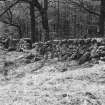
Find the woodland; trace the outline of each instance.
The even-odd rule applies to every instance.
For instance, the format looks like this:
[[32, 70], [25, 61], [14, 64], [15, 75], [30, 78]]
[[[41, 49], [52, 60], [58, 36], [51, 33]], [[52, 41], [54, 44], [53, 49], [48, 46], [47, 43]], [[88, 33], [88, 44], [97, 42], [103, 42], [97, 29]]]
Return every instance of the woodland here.
[[0, 0], [0, 105], [105, 105], [105, 23], [105, 0]]

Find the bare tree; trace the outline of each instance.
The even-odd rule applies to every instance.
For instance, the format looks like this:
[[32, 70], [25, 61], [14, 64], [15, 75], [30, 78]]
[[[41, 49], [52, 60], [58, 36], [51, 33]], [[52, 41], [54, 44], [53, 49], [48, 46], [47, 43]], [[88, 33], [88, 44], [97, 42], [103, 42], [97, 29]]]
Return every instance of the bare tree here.
[[[40, 4], [38, 0], [18, 0], [14, 2], [15, 1], [10, 1], [13, 2], [9, 7], [8, 5], [8, 9], [7, 7], [6, 9], [2, 14], [1, 12], [0, 17], [4, 15], [6, 13], [13, 7], [16, 5], [18, 5], [16, 4], [21, 2], [24, 3], [28, 3], [30, 6], [30, 10], [31, 24], [31, 34], [32, 40], [33, 42], [38, 39], [34, 39], [38, 37], [33, 36], [35, 35], [35, 16], [34, 12], [35, 14], [34, 9], [36, 7], [38, 9], [42, 18], [42, 22], [43, 28], [44, 29], [46, 33], [45, 36], [45, 40], [49, 40], [49, 33], [48, 18], [47, 14], [48, 6], [48, 0], [44, 0], [44, 7]], [[5, 0], [0, 0], [3, 1], [7, 1]]]
[[105, 20], [105, 0], [101, 0], [100, 13], [99, 19], [99, 23], [100, 35], [102, 38], [104, 35], [104, 30], [105, 24], [104, 26]]
[[[104, 35], [104, 29], [105, 25], [104, 27], [105, 17], [105, 0], [99, 0], [100, 2], [100, 11], [99, 12], [91, 10], [87, 4], [83, 2], [85, 1], [83, 0], [68, 0], [74, 5], [76, 5], [82, 8], [86, 11], [90, 13], [91, 14], [95, 15], [99, 17], [99, 37], [103, 37]], [[93, 0], [90, 0], [91, 3]]]

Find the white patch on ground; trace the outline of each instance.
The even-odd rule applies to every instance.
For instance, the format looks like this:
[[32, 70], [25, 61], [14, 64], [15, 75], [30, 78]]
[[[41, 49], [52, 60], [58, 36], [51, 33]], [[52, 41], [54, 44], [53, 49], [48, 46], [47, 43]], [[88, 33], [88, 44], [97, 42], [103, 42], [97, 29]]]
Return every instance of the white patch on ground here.
[[[105, 105], [105, 64], [103, 63], [98, 64], [93, 66], [94, 67], [86, 67], [86, 68], [78, 66], [74, 66], [72, 67], [70, 61], [69, 63], [59, 62], [54, 61], [54, 62], [48, 61], [50, 62], [45, 63], [45, 65], [44, 66], [40, 68], [41, 63], [40, 62], [32, 63], [26, 65], [22, 65], [19, 67], [15, 69], [15, 70], [18, 75], [9, 75], [11, 76], [11, 80], [5, 80], [0, 82], [0, 105]], [[21, 58], [22, 57], [22, 53], [17, 55], [15, 52], [13, 52], [12, 59], [13, 60], [20, 57]], [[92, 94], [96, 97], [96, 99], [92, 99], [90, 96], [86, 96], [85, 92], [89, 92]], [[62, 71], [63, 68], [67, 68], [67, 71], [63, 72]], [[15, 57], [13, 57], [14, 54]], [[9, 58], [10, 56], [9, 57], [6, 58]]]

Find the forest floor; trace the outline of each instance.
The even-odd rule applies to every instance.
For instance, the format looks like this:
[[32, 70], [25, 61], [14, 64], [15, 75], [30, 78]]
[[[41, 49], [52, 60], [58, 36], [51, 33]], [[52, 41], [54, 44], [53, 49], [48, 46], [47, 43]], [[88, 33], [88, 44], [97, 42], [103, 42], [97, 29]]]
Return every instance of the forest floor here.
[[63, 62], [59, 62], [55, 59], [46, 61], [44, 64], [43, 61], [33, 62], [27, 64], [26, 65], [24, 57], [28, 54], [27, 53], [19, 52], [10, 52], [6, 53], [5, 51], [0, 51], [0, 70], [6, 69], [8, 68], [4, 68], [3, 63], [3, 62], [8, 61], [14, 62], [8, 67], [9, 71], [9, 72], [8, 76], [4, 78], [4, 77], [1, 73], [0, 76], [0, 105], [105, 105], [105, 64], [104, 62], [100, 62], [99, 64], [90, 65], [89, 63], [86, 63], [80, 66], [74, 61], [70, 62], [67, 61]]

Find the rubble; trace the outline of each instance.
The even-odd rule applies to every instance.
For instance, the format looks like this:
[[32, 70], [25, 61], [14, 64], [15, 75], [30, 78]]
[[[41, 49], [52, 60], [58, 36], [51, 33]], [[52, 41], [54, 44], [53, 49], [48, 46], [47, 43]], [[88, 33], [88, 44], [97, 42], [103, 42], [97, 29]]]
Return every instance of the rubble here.
[[[82, 42], [78, 41], [78, 43], [68, 44], [67, 40], [61, 44], [61, 42], [58, 44], [53, 43], [53, 45], [49, 44], [46, 45], [45, 43], [35, 46], [32, 50], [28, 50], [27, 52], [18, 52], [14, 51], [6, 52], [5, 57], [6, 55], [5, 64], [5, 69], [3, 73], [5, 77], [4, 79], [0, 73], [0, 104], [7, 105], [11, 104], [12, 105], [16, 105], [14, 104], [21, 105], [35, 105], [33, 104], [40, 105], [44, 104], [47, 105], [100, 105], [104, 105], [105, 103], [105, 93], [104, 95], [105, 88], [105, 84], [104, 86], [105, 80], [105, 64], [102, 60], [103, 56], [101, 57], [102, 50], [104, 50], [104, 47], [101, 47], [102, 45], [96, 47], [92, 44], [88, 45], [80, 45], [86, 42], [82, 40]], [[95, 64], [91, 66], [87, 63], [92, 61], [92, 60], [97, 61], [99, 60], [99, 64]], [[71, 56], [75, 53], [77, 55], [81, 55], [77, 57], [75, 57], [75, 61]], [[94, 56], [95, 53], [101, 55], [99, 56]], [[0, 60], [3, 59], [1, 54], [1, 58]], [[58, 60], [57, 58], [59, 58], [59, 62]], [[86, 43], [88, 43], [87, 40]]]
[[[45, 42], [40, 42], [32, 44], [30, 38], [22, 38], [24, 39], [16, 40], [15, 39], [11, 42], [12, 44], [6, 48], [8, 48], [8, 51], [15, 51], [15, 50], [19, 52], [27, 52], [27, 50], [30, 56], [31, 54], [30, 49], [31, 50], [35, 51], [32, 53], [33, 55], [34, 61], [42, 60], [43, 58], [47, 60], [48, 59], [58, 58], [59, 61], [64, 61], [69, 60], [67, 61], [76, 60], [80, 63], [78, 64], [82, 64], [88, 61], [93, 59], [100, 60], [104, 61], [105, 55], [105, 51], [104, 42], [105, 40], [100, 38], [93, 38], [89, 39], [91, 38], [85, 39], [72, 39], [56, 40], [48, 41], [44, 43]], [[85, 55], [88, 51], [89, 56], [88, 57]], [[9, 44], [5, 44], [3, 45], [7, 45]], [[5, 43], [7, 43], [6, 41]]]
[[84, 63], [87, 61], [92, 60], [94, 58], [98, 60], [105, 56], [105, 52], [104, 49], [105, 49], [103, 45], [104, 39], [96, 38], [92, 39], [93, 38], [89, 39], [70, 39], [66, 40], [68, 39], [62, 40], [56, 40], [45, 42], [46, 43], [41, 42], [33, 44], [34, 45], [34, 49], [36, 49], [39, 53], [40, 56], [41, 54], [44, 58], [45, 56], [47, 60], [48, 58], [48, 56], [50, 56], [49, 58], [53, 59], [53, 58], [57, 57], [59, 61], [70, 60], [75, 60], [79, 61], [79, 64]]

